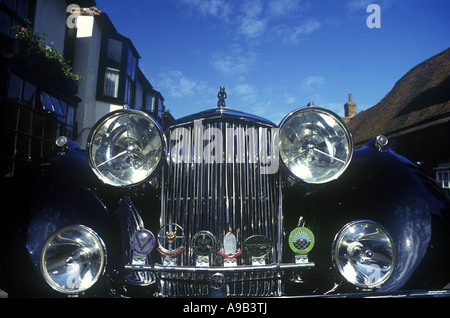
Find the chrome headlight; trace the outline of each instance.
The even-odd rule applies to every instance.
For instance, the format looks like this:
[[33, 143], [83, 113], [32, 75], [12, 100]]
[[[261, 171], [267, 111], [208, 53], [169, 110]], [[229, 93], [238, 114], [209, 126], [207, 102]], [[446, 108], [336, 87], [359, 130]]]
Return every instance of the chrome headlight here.
[[135, 110], [118, 110], [107, 115], [98, 121], [92, 130], [88, 139], [87, 149], [89, 164], [96, 175], [104, 182], [114, 186], [123, 187], [136, 185], [143, 182], [149, 178], [155, 171], [164, 157], [165, 151], [165, 140], [162, 132], [158, 124], [149, 116], [143, 112]]
[[62, 293], [71, 294], [83, 292], [95, 284], [98, 279], [103, 272], [106, 260], [106, 250], [103, 243], [96, 233], [87, 227], [81, 226], [70, 226], [61, 229], [52, 234], [45, 244], [41, 256], [41, 270], [44, 277], [48, 284], [54, 289]]
[[353, 153], [353, 143], [351, 134], [345, 123], [340, 117], [328, 110], [315, 107], [305, 107], [296, 110], [290, 114], [281, 122], [279, 135], [280, 141], [280, 156], [283, 163], [291, 172], [296, 177], [308, 183], [321, 184], [337, 178], [345, 171], [351, 160]]
[[364, 288], [371, 288], [378, 287], [388, 279], [392, 273], [396, 260], [396, 253], [394, 243], [389, 233], [378, 224], [371, 221], [362, 220], [350, 223], [342, 228], [334, 240], [332, 251], [332, 257], [335, 265], [344, 278], [351, 283], [356, 286]]

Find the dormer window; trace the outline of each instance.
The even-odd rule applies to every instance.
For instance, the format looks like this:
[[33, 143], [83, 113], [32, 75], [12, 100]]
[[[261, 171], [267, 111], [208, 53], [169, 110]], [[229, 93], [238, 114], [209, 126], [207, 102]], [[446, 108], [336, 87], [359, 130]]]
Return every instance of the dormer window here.
[[114, 36], [105, 37], [102, 42], [101, 56], [100, 60], [98, 89], [97, 96], [99, 100], [118, 105], [127, 105], [134, 108], [135, 100], [136, 77], [139, 57], [131, 43], [127, 38], [123, 37], [118, 34], [114, 34]]
[[122, 59], [122, 41], [117, 40], [109, 37], [108, 42], [107, 55], [107, 59], [111, 60], [113, 62], [120, 64]]

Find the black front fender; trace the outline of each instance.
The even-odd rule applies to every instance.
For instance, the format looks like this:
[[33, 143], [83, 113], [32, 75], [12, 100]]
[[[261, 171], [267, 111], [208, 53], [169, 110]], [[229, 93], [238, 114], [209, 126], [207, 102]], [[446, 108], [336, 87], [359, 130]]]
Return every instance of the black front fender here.
[[43, 280], [40, 268], [40, 259], [43, 247], [47, 240], [55, 231], [68, 226], [81, 225], [92, 229], [102, 240], [105, 244], [108, 255], [106, 273], [110, 264], [114, 267], [116, 257], [114, 252], [108, 253], [113, 247], [120, 243], [120, 235], [114, 235], [116, 227], [113, 216], [96, 191], [94, 180], [85, 159], [84, 151], [71, 150], [66, 154], [59, 155], [47, 161], [33, 164], [12, 182], [7, 199], [14, 208], [14, 213], [9, 212], [8, 219], [9, 228], [4, 243], [7, 248], [5, 269], [16, 275], [8, 275], [6, 286], [10, 295], [55, 295], [51, 289]]
[[450, 254], [450, 232], [449, 215], [450, 207], [448, 198], [444, 198], [444, 193], [433, 180], [425, 175], [419, 167], [390, 151], [377, 151], [372, 142], [364, 147], [355, 151], [352, 162], [345, 173], [337, 180], [321, 186], [311, 186], [298, 184], [288, 191], [286, 197], [286, 223], [296, 224], [300, 215], [304, 217], [307, 226], [311, 226], [316, 238], [316, 244], [310, 255], [310, 259], [316, 263], [317, 275], [314, 280], [324, 277], [334, 277], [332, 281], [327, 281], [322, 290], [331, 289], [336, 281], [346, 291], [356, 290], [347, 284], [339, 281], [345, 281], [337, 272], [332, 261], [331, 252], [333, 242], [340, 229], [350, 222], [361, 220], [371, 220], [383, 226], [393, 238], [397, 254], [395, 267], [391, 276], [377, 291], [382, 292], [396, 291], [406, 287], [419, 289], [430, 288], [441, 288], [447, 283], [448, 275], [444, 265]]

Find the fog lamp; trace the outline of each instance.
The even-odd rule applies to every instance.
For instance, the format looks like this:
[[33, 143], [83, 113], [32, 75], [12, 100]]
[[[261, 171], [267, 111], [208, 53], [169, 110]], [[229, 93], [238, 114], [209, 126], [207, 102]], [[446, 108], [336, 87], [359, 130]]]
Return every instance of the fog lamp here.
[[394, 243], [388, 232], [381, 226], [373, 221], [362, 220], [350, 223], [344, 226], [337, 235], [333, 243], [332, 256], [335, 265], [344, 278], [349, 282], [356, 286], [364, 288], [377, 288], [389, 278], [394, 268], [396, 260], [396, 253]]
[[69, 226], [61, 229], [52, 234], [45, 244], [41, 256], [41, 270], [44, 277], [48, 284], [54, 289], [62, 293], [69, 294], [79, 293], [85, 291], [95, 284], [102, 273], [106, 262], [106, 250], [103, 243], [96, 233], [87, 227], [81, 226]]

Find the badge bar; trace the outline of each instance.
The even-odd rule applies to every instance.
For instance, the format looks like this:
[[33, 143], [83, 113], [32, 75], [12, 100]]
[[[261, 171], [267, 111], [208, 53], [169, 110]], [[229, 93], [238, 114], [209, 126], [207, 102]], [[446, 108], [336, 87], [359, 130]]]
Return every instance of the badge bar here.
[[[157, 250], [163, 257], [164, 264], [175, 266], [177, 260], [176, 256], [180, 254], [186, 250], [186, 240], [183, 228], [179, 225], [175, 223], [170, 223], [161, 227], [156, 238], [151, 231], [144, 229], [137, 230], [130, 238], [130, 246], [133, 252], [141, 256], [149, 255], [153, 250], [158, 242]], [[225, 267], [237, 266], [237, 258], [244, 253], [238, 247], [236, 236], [229, 231], [223, 238], [220, 249], [218, 252], [217, 240], [211, 232], [204, 230], [193, 235], [190, 243], [193, 253], [197, 256], [196, 266], [209, 266], [210, 262], [210, 256], [217, 254], [223, 257], [223, 263]], [[307, 263], [308, 259], [307, 254], [313, 249], [315, 242], [315, 237], [311, 230], [305, 227], [300, 226], [292, 230], [288, 238], [289, 246], [294, 253], [296, 263]], [[254, 235], [244, 240], [244, 249], [247, 255], [251, 257], [253, 266], [261, 265], [265, 265], [266, 256], [272, 251], [273, 245], [270, 239], [262, 235]]]

